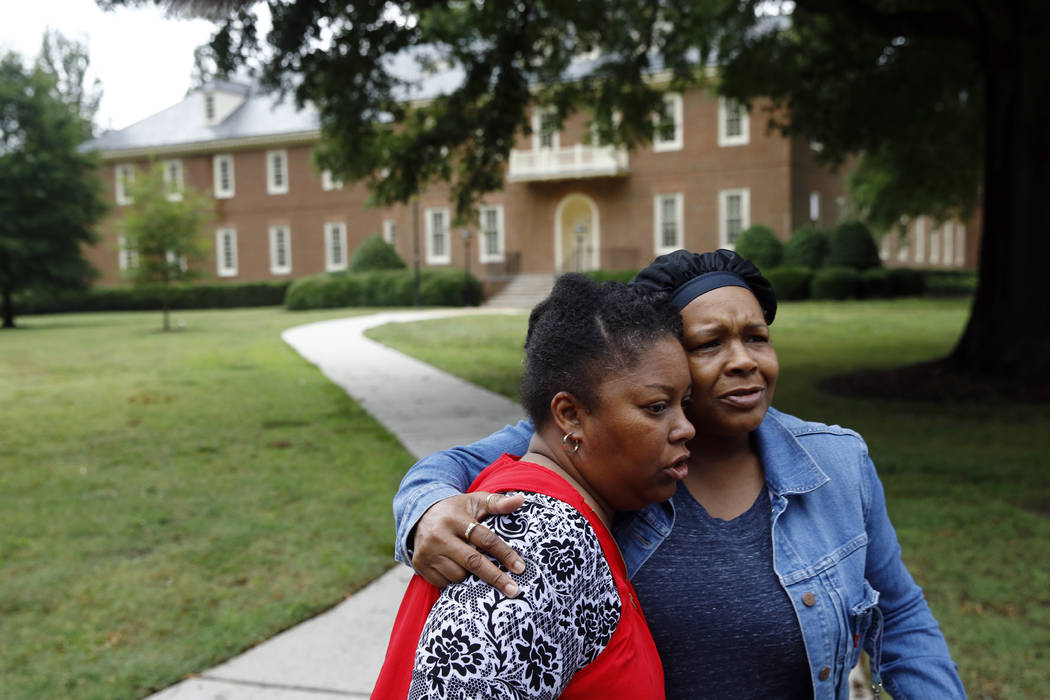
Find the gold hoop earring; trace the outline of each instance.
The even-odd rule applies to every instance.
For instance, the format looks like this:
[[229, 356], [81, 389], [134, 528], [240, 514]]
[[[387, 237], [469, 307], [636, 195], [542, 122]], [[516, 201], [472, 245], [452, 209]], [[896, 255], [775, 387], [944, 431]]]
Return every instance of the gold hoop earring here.
[[[575, 437], [571, 432], [564, 435], [562, 442], [563, 449], [567, 452], [571, 452], [572, 454], [576, 454], [579, 452], [581, 441]], [[572, 445], [570, 448], [570, 442], [571, 441]]]

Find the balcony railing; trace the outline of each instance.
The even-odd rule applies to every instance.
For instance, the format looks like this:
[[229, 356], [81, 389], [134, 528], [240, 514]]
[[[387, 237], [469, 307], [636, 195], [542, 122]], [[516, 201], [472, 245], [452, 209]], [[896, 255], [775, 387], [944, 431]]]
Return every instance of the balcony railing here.
[[566, 148], [530, 150], [512, 150], [510, 156], [508, 181], [556, 180], [595, 177], [623, 176], [629, 172], [627, 151], [609, 146], [591, 146], [580, 144]]

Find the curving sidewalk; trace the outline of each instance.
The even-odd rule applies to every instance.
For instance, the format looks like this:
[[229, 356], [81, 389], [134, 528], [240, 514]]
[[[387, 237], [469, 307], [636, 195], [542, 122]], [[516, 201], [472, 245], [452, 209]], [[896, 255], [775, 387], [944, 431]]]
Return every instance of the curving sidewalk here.
[[[418, 457], [459, 444], [467, 444], [521, 418], [523, 412], [518, 404], [364, 337], [364, 330], [392, 322], [406, 322], [466, 315], [519, 314], [522, 310], [484, 308], [386, 312], [310, 324], [285, 330], [281, 338], [346, 391]], [[384, 656], [394, 616], [412, 571], [399, 565], [334, 608], [283, 633], [222, 664], [150, 696], [150, 700], [325, 700], [331, 698], [366, 698], [370, 694]]]

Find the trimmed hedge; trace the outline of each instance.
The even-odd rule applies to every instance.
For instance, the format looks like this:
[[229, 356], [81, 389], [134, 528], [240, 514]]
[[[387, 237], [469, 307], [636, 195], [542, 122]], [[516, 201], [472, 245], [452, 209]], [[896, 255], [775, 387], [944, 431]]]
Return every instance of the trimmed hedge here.
[[784, 245], [772, 230], [765, 226], [757, 224], [751, 226], [742, 232], [736, 242], [735, 250], [738, 254], [754, 263], [760, 269], [773, 269], [781, 263], [784, 251]]
[[796, 266], [781, 266], [765, 271], [764, 275], [772, 285], [778, 301], [791, 301], [808, 299], [810, 295], [810, 286], [813, 275], [813, 271], [806, 267]]
[[828, 251], [829, 243], [827, 232], [812, 226], [804, 226], [792, 232], [783, 250], [782, 265], [806, 267], [813, 269], [817, 269], [823, 266]]
[[617, 281], [626, 283], [631, 281], [637, 274], [639, 270], [609, 270], [600, 269], [588, 271], [584, 273], [595, 281], [600, 283], [606, 281]]
[[366, 237], [355, 251], [349, 266], [350, 272], [362, 272], [378, 270], [389, 270], [406, 269], [406, 264], [393, 247], [377, 235]]
[[925, 274], [925, 294], [933, 296], [964, 296], [972, 294], [976, 291], [978, 279], [977, 270], [927, 270]]
[[923, 294], [925, 290], [925, 271], [907, 268], [889, 268], [890, 292], [892, 296], [896, 297], [903, 296], [918, 296]]
[[[163, 308], [164, 291], [156, 288], [114, 287], [100, 287], [77, 291], [38, 292], [18, 294], [13, 301], [16, 314], [33, 314], [75, 312], [159, 310]], [[291, 279], [272, 282], [184, 285], [174, 286], [167, 291], [170, 310], [277, 306], [282, 304]]]
[[865, 270], [881, 266], [878, 248], [870, 231], [865, 224], [855, 221], [848, 221], [839, 225], [828, 234], [828, 252], [823, 264], [828, 267], [848, 267], [858, 270]]
[[865, 270], [861, 272], [861, 284], [860, 297], [869, 299], [878, 298], [888, 298], [893, 296], [893, 289], [890, 277], [890, 270], [880, 267], [876, 267]]
[[[382, 270], [359, 273], [324, 273], [296, 280], [288, 290], [283, 303], [290, 310], [298, 310], [360, 306], [411, 306], [414, 302], [414, 272], [408, 269], [400, 270]], [[426, 306], [450, 306], [477, 305], [483, 300], [481, 282], [474, 276], [467, 277], [463, 271], [454, 269], [426, 269], [420, 271], [420, 304]]]
[[838, 266], [824, 268], [816, 271], [811, 282], [810, 289], [811, 298], [818, 300], [840, 300], [854, 298], [860, 295], [862, 284], [861, 272], [849, 267]]

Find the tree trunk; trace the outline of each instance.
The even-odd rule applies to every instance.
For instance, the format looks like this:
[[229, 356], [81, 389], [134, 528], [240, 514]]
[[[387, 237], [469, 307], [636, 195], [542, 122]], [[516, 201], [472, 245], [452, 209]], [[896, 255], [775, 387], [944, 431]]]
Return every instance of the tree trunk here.
[[[974, 376], [1023, 381], [1050, 380], [1050, 240], [1047, 203], [1050, 198], [1050, 132], [1045, 121], [1050, 112], [1050, 84], [1045, 75], [1050, 62], [1050, 13], [1038, 3], [1021, 3], [1027, 10], [999, 18], [998, 36], [990, 37], [986, 46], [985, 161], [983, 200], [983, 223], [978, 284], [968, 325], [948, 361], [949, 368]], [[1003, 32], [1010, 19], [1018, 24]]]
[[0, 292], [0, 296], [2, 296], [2, 328], [15, 328], [14, 315], [14, 310], [12, 298], [12, 291], [8, 288], [3, 288]]

